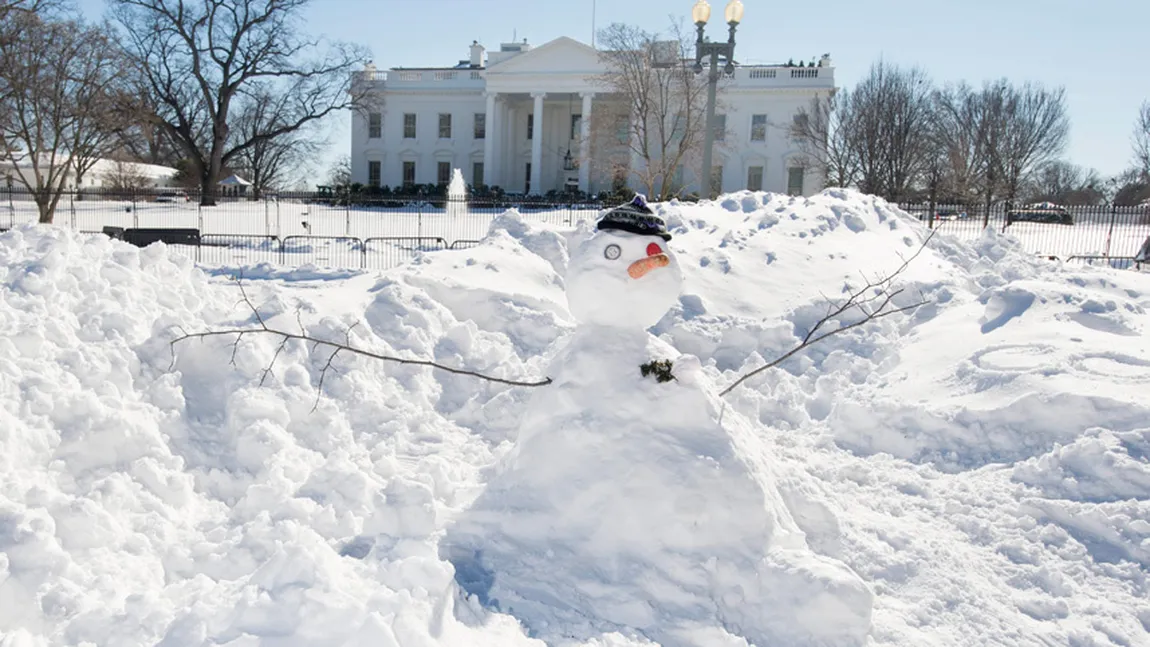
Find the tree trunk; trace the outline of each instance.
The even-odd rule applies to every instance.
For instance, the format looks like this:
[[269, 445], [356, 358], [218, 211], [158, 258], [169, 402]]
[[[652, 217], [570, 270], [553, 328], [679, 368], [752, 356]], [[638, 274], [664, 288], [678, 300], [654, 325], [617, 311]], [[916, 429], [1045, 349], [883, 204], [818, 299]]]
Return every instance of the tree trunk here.
[[218, 189], [217, 184], [223, 165], [222, 159], [223, 153], [223, 141], [218, 141], [213, 147], [213, 151], [209, 157], [208, 164], [202, 171], [201, 178], [201, 206], [216, 206]]
[[54, 203], [49, 194], [38, 192], [35, 198], [39, 214], [38, 222], [41, 224], [52, 224], [54, 217]]

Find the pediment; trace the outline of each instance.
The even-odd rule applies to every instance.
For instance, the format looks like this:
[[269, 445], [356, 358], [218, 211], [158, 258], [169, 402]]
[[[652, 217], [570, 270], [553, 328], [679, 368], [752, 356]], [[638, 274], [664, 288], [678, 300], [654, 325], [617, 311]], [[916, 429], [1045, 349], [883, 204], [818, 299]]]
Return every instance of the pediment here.
[[587, 45], [568, 37], [560, 37], [528, 51], [490, 66], [487, 73], [488, 77], [502, 75], [552, 75], [563, 74], [596, 75], [604, 73], [606, 69], [598, 51]]

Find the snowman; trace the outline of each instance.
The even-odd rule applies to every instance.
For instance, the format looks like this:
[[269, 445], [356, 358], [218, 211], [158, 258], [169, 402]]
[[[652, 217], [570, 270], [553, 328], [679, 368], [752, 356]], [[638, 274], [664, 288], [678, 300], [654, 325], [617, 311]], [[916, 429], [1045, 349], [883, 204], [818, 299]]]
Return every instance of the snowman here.
[[[522, 420], [514, 449], [491, 471], [484, 493], [448, 527], [440, 554], [454, 565], [465, 608], [479, 606], [514, 616], [535, 636], [553, 646], [591, 640], [614, 631], [669, 647], [772, 645], [862, 645], [869, 630], [872, 594], [858, 576], [840, 562], [812, 553], [772, 480], [775, 469], [767, 446], [751, 426], [729, 411], [720, 423], [721, 405], [698, 362], [647, 332], [675, 303], [684, 283], [667, 228], [640, 198], [606, 214], [570, 257], [566, 285], [569, 308], [579, 325], [556, 352], [549, 371], [554, 383], [535, 392]], [[644, 370], [655, 364], [671, 371]]]

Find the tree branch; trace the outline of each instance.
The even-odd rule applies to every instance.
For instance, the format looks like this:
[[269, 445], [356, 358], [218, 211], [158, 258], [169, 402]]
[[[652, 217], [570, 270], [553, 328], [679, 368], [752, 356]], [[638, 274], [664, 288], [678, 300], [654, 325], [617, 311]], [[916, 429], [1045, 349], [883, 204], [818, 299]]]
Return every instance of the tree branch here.
[[251, 309], [259, 327], [188, 332], [180, 328], [181, 334], [170, 342], [173, 367], [175, 363], [175, 345], [186, 340], [235, 335], [237, 339], [233, 342], [230, 363], [234, 366], [238, 346], [244, 335], [268, 334], [282, 339], [271, 361], [261, 374], [260, 385], [272, 374], [275, 363], [289, 341], [298, 340], [312, 343], [312, 352], [323, 346], [334, 350], [321, 370], [317, 389], [317, 406], [324, 379], [337, 355], [342, 352], [394, 363], [428, 367], [459, 375], [466, 375], [488, 381], [512, 386], [535, 387], [552, 384], [550, 377], [535, 381], [513, 380], [486, 375], [473, 371], [448, 366], [427, 360], [400, 358], [353, 347], [351, 343], [351, 334], [358, 323], [345, 330], [345, 339], [343, 343], [316, 338], [307, 334], [297, 313], [297, 318], [302, 330], [298, 333], [270, 328], [245, 291], [242, 283], [237, 279], [241, 291], [242, 301]]
[[[894, 279], [903, 273], [912, 261], [920, 255], [934, 235], [936, 230], [932, 230], [915, 253], [904, 261], [894, 272], [878, 280], [869, 280], [864, 287], [851, 292], [846, 300], [839, 305], [831, 304], [826, 315], [817, 321], [798, 344], [789, 351], [772, 361], [742, 376], [718, 394], [722, 398], [748, 379], [780, 364], [801, 351], [827, 338], [861, 326], [867, 323], [893, 315], [913, 310], [929, 302], [925, 300], [921, 300], [911, 305], [897, 308], [891, 308], [894, 299], [905, 290], [900, 289], [892, 291], [887, 290]], [[857, 308], [864, 316], [859, 320], [818, 335], [815, 334], [827, 324], [852, 308]], [[877, 300], [880, 304], [871, 311], [863, 306]], [[869, 292], [877, 289], [879, 293], [867, 296]]]

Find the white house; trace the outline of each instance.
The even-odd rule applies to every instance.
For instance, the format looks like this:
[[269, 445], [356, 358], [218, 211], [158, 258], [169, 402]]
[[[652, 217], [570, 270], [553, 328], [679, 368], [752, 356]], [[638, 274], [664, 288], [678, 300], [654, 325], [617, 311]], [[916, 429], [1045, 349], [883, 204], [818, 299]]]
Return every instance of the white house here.
[[[598, 50], [565, 36], [533, 48], [527, 43], [503, 43], [497, 53], [473, 42], [469, 59], [454, 67], [377, 70], [369, 64], [356, 81], [373, 84], [374, 104], [353, 117], [351, 149], [352, 180], [369, 186], [448, 183], [453, 169], [460, 168], [467, 183], [499, 186], [509, 193], [540, 194], [569, 187], [593, 193], [611, 188], [612, 176], [598, 171], [601, 152], [592, 149], [588, 117], [612, 99], [600, 80], [607, 70]], [[712, 165], [724, 191], [747, 189], [806, 195], [822, 190], [822, 178], [802, 163], [802, 154], [787, 134], [794, 117], [816, 96], [834, 92], [834, 70], [828, 55], [815, 66], [739, 65], [719, 94], [723, 109], [716, 116], [720, 130], [725, 122], [724, 141], [716, 148]], [[690, 169], [680, 180], [688, 191], [698, 191], [698, 170]], [[577, 162], [574, 169], [564, 169], [567, 152]]]

